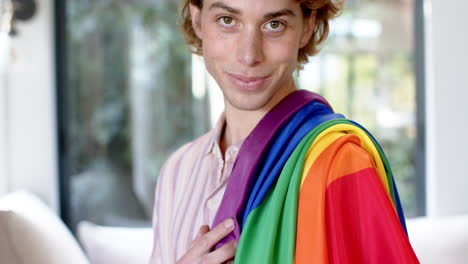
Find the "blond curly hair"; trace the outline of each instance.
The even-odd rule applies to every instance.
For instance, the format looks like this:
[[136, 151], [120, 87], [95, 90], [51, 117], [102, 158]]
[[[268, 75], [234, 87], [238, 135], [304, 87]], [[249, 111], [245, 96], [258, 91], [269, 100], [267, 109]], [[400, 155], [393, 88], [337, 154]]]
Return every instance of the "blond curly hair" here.
[[[343, 0], [296, 0], [300, 3], [303, 15], [308, 18], [311, 15], [313, 10], [316, 10], [316, 16], [315, 27], [311, 38], [307, 44], [303, 48], [299, 49], [298, 58], [298, 63], [301, 65], [308, 62], [308, 57], [316, 54], [319, 52], [320, 46], [326, 39], [328, 37], [329, 29], [329, 21], [338, 16], [343, 6]], [[202, 10], [203, 4], [203, 0], [184, 0], [181, 11], [182, 20], [181, 27], [183, 33], [186, 41], [190, 48], [191, 52], [202, 56], [202, 42], [196, 34], [193, 28], [189, 5], [190, 3]]]

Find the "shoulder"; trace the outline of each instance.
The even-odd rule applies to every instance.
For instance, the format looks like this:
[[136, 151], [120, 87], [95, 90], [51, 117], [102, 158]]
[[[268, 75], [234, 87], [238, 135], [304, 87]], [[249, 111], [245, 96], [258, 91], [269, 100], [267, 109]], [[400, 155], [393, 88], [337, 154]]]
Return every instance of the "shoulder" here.
[[[368, 168], [375, 168], [376, 164], [373, 155], [366, 150], [362, 145], [362, 140], [358, 135], [341, 132], [333, 132], [320, 139], [316, 146], [323, 146], [320, 149], [316, 147], [313, 151], [319, 151], [318, 158], [317, 158], [325, 167], [330, 175], [341, 176], [351, 174], [357, 171]], [[334, 179], [336, 177], [331, 177], [330, 180]]]
[[181, 165], [180, 162], [186, 162], [193, 161], [205, 153], [211, 141], [211, 131], [194, 140], [183, 145], [177, 149], [171, 154], [163, 165], [162, 170], [172, 170], [174, 166]]
[[358, 161], [371, 162], [375, 159], [380, 159], [379, 151], [378, 150], [380, 147], [373, 136], [360, 124], [352, 120], [344, 118], [338, 118], [323, 122], [323, 128], [314, 141], [313, 146], [321, 152], [327, 148], [329, 153], [330, 151], [333, 158], [328, 159], [330, 162], [339, 163], [354, 161]]
[[370, 153], [361, 145], [362, 143], [361, 139], [359, 136], [352, 134], [347, 134], [342, 137], [334, 159], [333, 158], [334, 162], [365, 162], [370, 163], [373, 159]]
[[170, 155], [161, 168], [160, 173], [158, 180], [158, 184], [169, 184], [172, 182], [179, 180], [180, 175], [184, 175], [183, 171], [190, 171], [203, 156], [210, 144], [212, 140], [212, 131], [210, 131], [205, 134], [190, 142], [185, 144], [180, 147]]
[[179, 187], [186, 185], [181, 183], [187, 182], [195, 167], [202, 157], [210, 140], [210, 131], [196, 139], [180, 147], [170, 155], [161, 168], [156, 184], [155, 195], [155, 204], [158, 208], [167, 212], [169, 207], [171, 207], [174, 200], [179, 194], [182, 189]]

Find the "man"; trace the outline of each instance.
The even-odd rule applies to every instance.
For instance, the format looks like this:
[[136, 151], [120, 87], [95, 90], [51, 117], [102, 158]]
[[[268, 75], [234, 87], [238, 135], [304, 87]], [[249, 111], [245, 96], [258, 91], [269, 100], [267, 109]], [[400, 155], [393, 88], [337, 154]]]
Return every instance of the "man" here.
[[[360, 146], [368, 137], [352, 138], [352, 125], [341, 123], [350, 131], [333, 130], [337, 126], [317, 128], [341, 116], [332, 113], [326, 102], [318, 96], [296, 91], [292, 73], [307, 61], [307, 57], [316, 53], [318, 45], [327, 37], [329, 20], [336, 16], [342, 6], [338, 1], [328, 0], [186, 0], [182, 11], [184, 32], [188, 43], [194, 52], [203, 56], [208, 71], [218, 83], [224, 95], [225, 110], [223, 115], [213, 130], [176, 151], [168, 160], [161, 170], [155, 197], [154, 227], [155, 237], [151, 263], [223, 263], [234, 258], [237, 263], [287, 263], [295, 259], [296, 263], [347, 263], [359, 262], [384, 263], [378, 256], [388, 256], [380, 253], [385, 250], [394, 252], [387, 261], [403, 260], [417, 261], [407, 240], [391, 200], [395, 200], [391, 176], [388, 172], [389, 184], [384, 180], [386, 171], [372, 143]], [[359, 181], [331, 185], [332, 180], [358, 171], [366, 173], [377, 186], [377, 199], [384, 208], [385, 216], [375, 215], [373, 210], [362, 209], [367, 202], [347, 187]], [[358, 243], [360, 238], [367, 243], [377, 242], [381, 228], [371, 232], [377, 236], [362, 235], [361, 222], [369, 219], [392, 223], [390, 239], [397, 239], [397, 247], [388, 248], [385, 242], [382, 249], [375, 245], [368, 251]], [[348, 213], [342, 201], [354, 196], [358, 197], [355, 210], [364, 210], [359, 219]], [[311, 219], [307, 211], [310, 207], [319, 208], [321, 217], [313, 227], [307, 226]], [[292, 179], [296, 179], [292, 196], [278, 189]], [[356, 222], [351, 232], [345, 231], [343, 219]], [[280, 210], [272, 214], [275, 201], [284, 202], [287, 206], [279, 206]], [[330, 209], [324, 207], [320, 197], [327, 200], [328, 205], [338, 203]], [[299, 200], [292, 206], [293, 214], [280, 211]], [[257, 240], [266, 235], [270, 237], [263, 248], [263, 242]], [[282, 220], [284, 215], [293, 217], [289, 224]], [[355, 245], [341, 251], [343, 238], [345, 245]], [[312, 189], [325, 183], [323, 190]], [[271, 236], [273, 228], [281, 235]], [[299, 169], [294, 171], [287, 168], [297, 165]], [[279, 220], [273, 224], [267, 222], [273, 218]], [[245, 228], [239, 241], [241, 225]], [[328, 186], [332, 186], [333, 192], [328, 192]], [[281, 232], [290, 238], [285, 240]]]

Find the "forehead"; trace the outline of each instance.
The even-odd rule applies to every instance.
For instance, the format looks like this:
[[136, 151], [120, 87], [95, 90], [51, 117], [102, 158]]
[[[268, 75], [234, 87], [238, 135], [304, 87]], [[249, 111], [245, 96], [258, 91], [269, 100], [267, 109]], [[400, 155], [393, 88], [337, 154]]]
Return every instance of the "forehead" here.
[[300, 10], [300, 5], [297, 0], [203, 0], [203, 9], [211, 10], [224, 9], [229, 8], [230, 11], [236, 11], [243, 15], [245, 14], [249, 14], [253, 15], [257, 14], [262, 15], [266, 13], [273, 12], [284, 9], [289, 9], [296, 13]]

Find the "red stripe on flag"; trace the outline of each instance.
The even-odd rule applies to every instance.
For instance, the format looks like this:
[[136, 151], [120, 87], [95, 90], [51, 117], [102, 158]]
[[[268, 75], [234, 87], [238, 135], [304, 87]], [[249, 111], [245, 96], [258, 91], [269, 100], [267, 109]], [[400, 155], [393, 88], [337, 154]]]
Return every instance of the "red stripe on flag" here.
[[419, 263], [399, 220], [389, 196], [386, 192], [379, 179], [375, 168], [368, 168], [337, 179], [328, 186], [326, 193], [326, 214], [328, 254], [330, 263], [344, 264], [349, 263], [377, 263], [381, 264], [408, 263]]

